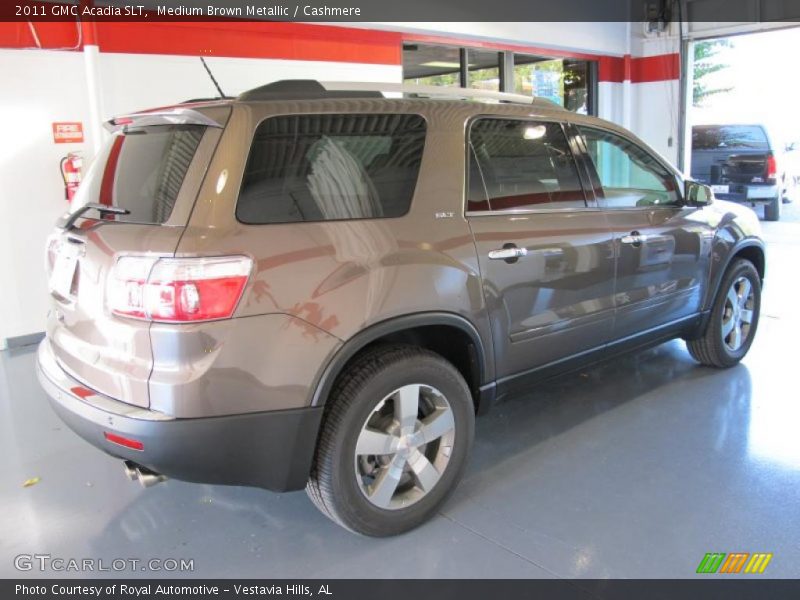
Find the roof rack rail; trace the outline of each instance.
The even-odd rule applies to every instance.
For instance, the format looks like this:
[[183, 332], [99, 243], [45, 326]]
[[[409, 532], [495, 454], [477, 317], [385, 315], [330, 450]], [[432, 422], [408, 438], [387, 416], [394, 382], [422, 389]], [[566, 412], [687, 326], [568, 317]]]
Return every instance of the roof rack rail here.
[[260, 100], [289, 100], [331, 98], [346, 98], [365, 97], [378, 98], [382, 97], [380, 93], [368, 91], [357, 91], [353, 90], [341, 91], [334, 91], [326, 89], [320, 82], [313, 80], [280, 80], [242, 93], [238, 96], [239, 100], [247, 101]]
[[337, 91], [346, 90], [379, 92], [383, 94], [400, 94], [410, 97], [437, 97], [457, 99], [491, 100], [501, 102], [520, 104], [530, 104], [545, 103], [556, 106], [555, 104], [546, 100], [525, 95], [476, 89], [435, 86], [414, 85], [394, 83], [327, 82], [320, 82], [326, 90]]
[[216, 97], [211, 97], [193, 98], [180, 102], [180, 104], [208, 103], [209, 102], [219, 102], [236, 99], [235, 97], [229, 96], [218, 96]]
[[333, 98], [379, 98], [400, 96], [416, 98], [433, 98], [470, 99], [508, 103], [540, 105], [550, 109], [561, 108], [552, 101], [523, 95], [465, 88], [411, 85], [395, 83], [355, 82], [321, 82], [314, 80], [281, 80], [242, 93], [237, 99], [246, 101], [261, 100], [291, 100]]

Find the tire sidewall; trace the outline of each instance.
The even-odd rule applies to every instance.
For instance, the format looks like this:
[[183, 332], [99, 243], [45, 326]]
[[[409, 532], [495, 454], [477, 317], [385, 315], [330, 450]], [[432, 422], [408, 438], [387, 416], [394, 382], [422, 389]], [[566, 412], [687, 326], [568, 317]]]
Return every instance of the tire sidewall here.
[[[333, 490], [338, 512], [360, 532], [378, 536], [393, 535], [415, 527], [431, 517], [455, 487], [463, 472], [474, 434], [474, 413], [469, 390], [460, 374], [448, 363], [432, 354], [421, 354], [417, 356], [402, 358], [384, 366], [373, 376], [357, 387], [350, 406], [337, 428], [332, 462]], [[363, 425], [380, 400], [401, 387], [410, 384], [431, 385], [444, 395], [452, 409], [455, 425], [454, 447], [447, 467], [435, 487], [422, 498], [407, 508], [394, 510], [382, 509], [370, 503], [359, 487], [354, 470], [356, 444]]]
[[[723, 279], [720, 286], [717, 299], [711, 316], [714, 339], [714, 343], [718, 350], [718, 354], [728, 366], [732, 366], [739, 362], [747, 353], [754, 340], [757, 330], [760, 315], [761, 299], [761, 283], [759, 275], [752, 263], [745, 260], [738, 260], [730, 268]], [[743, 276], [747, 278], [753, 288], [754, 298], [753, 317], [747, 339], [743, 345], [736, 351], [731, 351], [725, 343], [722, 334], [722, 322], [727, 295], [735, 280]]]

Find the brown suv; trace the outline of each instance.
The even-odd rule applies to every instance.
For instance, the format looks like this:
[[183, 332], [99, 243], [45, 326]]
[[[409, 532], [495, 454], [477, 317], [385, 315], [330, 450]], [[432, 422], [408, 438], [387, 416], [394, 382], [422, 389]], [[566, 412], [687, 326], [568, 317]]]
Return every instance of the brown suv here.
[[749, 349], [757, 327], [765, 259], [757, 218], [749, 208], [713, 200], [709, 189], [684, 177], [635, 137], [611, 123], [567, 112], [546, 101], [497, 95], [494, 103], [432, 98], [443, 90], [421, 88], [400, 98], [315, 82], [274, 83], [230, 99], [194, 102], [116, 118], [108, 124], [114, 133], [89, 170], [72, 211], [63, 217], [46, 248], [52, 303], [46, 337], [39, 350], [39, 377], [60, 417], [83, 438], [124, 462], [129, 475], [147, 485], [168, 477], [206, 483], [257, 486], [277, 491], [305, 489], [321, 511], [345, 527], [369, 535], [390, 535], [413, 528], [434, 514], [461, 477], [472, 441], [474, 418], [503, 396], [532, 387], [543, 378], [681, 336], [698, 362], [722, 368], [736, 364]]

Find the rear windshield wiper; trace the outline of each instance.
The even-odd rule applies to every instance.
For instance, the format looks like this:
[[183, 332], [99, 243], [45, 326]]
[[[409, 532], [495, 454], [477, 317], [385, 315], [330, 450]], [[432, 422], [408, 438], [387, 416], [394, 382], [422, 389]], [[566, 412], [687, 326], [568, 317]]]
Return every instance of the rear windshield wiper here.
[[130, 210], [119, 207], [105, 205], [97, 203], [87, 203], [73, 212], [63, 224], [62, 229], [68, 230], [72, 228], [74, 224], [83, 214], [89, 210], [96, 210], [102, 214], [126, 215], [130, 214]]

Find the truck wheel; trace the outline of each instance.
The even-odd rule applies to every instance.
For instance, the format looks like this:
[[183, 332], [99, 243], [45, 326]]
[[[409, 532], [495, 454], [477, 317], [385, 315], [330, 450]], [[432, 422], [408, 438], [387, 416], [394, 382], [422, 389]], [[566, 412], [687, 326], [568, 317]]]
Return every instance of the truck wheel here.
[[770, 203], [765, 205], [765, 221], [779, 221], [780, 219], [782, 204], [782, 200], [780, 194], [777, 197], [770, 201]]
[[460, 480], [474, 436], [474, 408], [469, 388], [457, 368], [437, 354], [415, 346], [394, 345], [377, 348], [359, 357], [339, 378], [328, 401], [307, 492], [312, 501], [326, 516], [351, 531], [371, 536], [387, 536], [401, 533], [420, 525], [435, 514]]
[[704, 365], [722, 368], [734, 366], [746, 355], [755, 336], [760, 312], [761, 284], [758, 272], [750, 261], [743, 259], [736, 259], [729, 267], [720, 284], [710, 316], [701, 337], [687, 341], [687, 347], [693, 358]]

